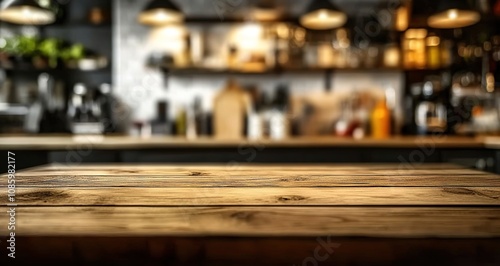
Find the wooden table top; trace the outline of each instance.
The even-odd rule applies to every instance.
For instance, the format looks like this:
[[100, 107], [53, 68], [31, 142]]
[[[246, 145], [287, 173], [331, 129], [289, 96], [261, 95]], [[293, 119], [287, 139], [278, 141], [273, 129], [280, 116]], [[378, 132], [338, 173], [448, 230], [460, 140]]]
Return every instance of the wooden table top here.
[[[500, 176], [446, 164], [424, 164], [408, 169], [395, 164], [343, 164], [339, 165], [153, 165], [83, 165], [73, 166], [53, 165], [34, 168], [16, 173], [17, 235], [22, 236], [280, 236], [311, 236], [328, 235], [342, 237], [360, 236], [373, 237], [419, 238], [430, 237], [470, 238], [500, 237]], [[7, 235], [7, 226], [0, 226], [0, 234]], [[0, 193], [1, 198], [7, 198], [7, 192], [4, 188]]]

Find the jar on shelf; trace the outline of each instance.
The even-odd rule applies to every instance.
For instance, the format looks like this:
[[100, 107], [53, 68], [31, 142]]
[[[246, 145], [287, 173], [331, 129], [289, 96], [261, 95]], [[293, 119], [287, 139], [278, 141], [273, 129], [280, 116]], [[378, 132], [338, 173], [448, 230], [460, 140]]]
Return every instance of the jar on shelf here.
[[425, 68], [427, 64], [426, 63], [426, 45], [427, 29], [415, 29], [408, 29], [405, 33], [403, 38], [404, 62], [404, 67], [409, 69], [414, 68]]
[[390, 43], [385, 46], [384, 53], [383, 62], [385, 67], [390, 68], [396, 68], [401, 66], [401, 55], [400, 48], [397, 43]]
[[429, 36], [426, 38], [427, 60], [427, 67], [430, 68], [439, 68], [441, 65], [440, 44], [440, 38], [437, 36]]

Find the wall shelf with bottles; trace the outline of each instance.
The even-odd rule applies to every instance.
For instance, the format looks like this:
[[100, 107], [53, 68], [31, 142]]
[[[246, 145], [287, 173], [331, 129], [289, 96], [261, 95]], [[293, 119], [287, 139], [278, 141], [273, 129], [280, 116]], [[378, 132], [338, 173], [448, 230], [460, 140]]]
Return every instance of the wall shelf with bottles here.
[[345, 72], [427, 72], [431, 73], [446, 70], [445, 68], [428, 69], [406, 68], [390, 68], [386, 67], [370, 68], [323, 68], [313, 67], [293, 68], [293, 67], [269, 69], [258, 71], [233, 70], [229, 69], [221, 69], [199, 68], [194, 67], [190, 68], [174, 68], [162, 69], [169, 74], [182, 75], [226, 75], [230, 74], [241, 75], [255, 75], [274, 74], [278, 74], [290, 72], [311, 73], [336, 72], [344, 71]]
[[111, 71], [111, 67], [98, 68], [94, 69], [90, 69], [68, 68], [46, 68], [24, 67], [6, 67], [0, 66], [0, 69], [2, 69], [8, 72], [34, 73], [48, 72], [49, 73], [64, 73], [71, 72], [76, 73], [74, 72], [83, 73], [103, 73]]

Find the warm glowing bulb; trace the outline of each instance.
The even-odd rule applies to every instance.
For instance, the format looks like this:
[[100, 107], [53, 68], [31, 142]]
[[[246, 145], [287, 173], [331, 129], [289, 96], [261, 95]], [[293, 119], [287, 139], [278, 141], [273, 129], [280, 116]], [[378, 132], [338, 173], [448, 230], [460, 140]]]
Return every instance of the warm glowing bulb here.
[[328, 17], [328, 12], [325, 10], [321, 10], [318, 14], [318, 18], [321, 19], [327, 19]]
[[259, 24], [253, 23], [247, 23], [247, 24], [240, 28], [240, 37], [247, 38], [252, 38], [257, 39], [261, 37], [262, 33], [262, 28]]
[[30, 8], [26, 6], [22, 8], [22, 15], [25, 17], [30, 17], [31, 15]]
[[155, 18], [159, 21], [163, 21], [167, 19], [167, 15], [163, 12], [160, 10], [158, 10], [155, 15]]
[[458, 15], [458, 10], [456, 9], [451, 9], [453, 10], [449, 10], [448, 13], [448, 18], [451, 19], [457, 19]]
[[173, 24], [181, 22], [184, 18], [182, 14], [176, 11], [160, 8], [144, 12], [139, 15], [139, 22], [143, 24], [155, 26], [164, 26], [169, 24]]

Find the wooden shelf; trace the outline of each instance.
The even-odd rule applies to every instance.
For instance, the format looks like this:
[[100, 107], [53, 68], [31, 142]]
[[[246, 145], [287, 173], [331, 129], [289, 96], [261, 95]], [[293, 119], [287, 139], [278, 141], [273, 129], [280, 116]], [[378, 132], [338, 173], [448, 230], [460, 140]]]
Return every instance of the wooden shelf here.
[[40, 28], [44, 29], [45, 30], [70, 30], [79, 29], [92, 30], [102, 30], [100, 29], [107, 30], [111, 30], [112, 28], [112, 24], [110, 23], [96, 24], [91, 24], [87, 22], [83, 22], [79, 23], [75, 22], [69, 22], [71, 23], [59, 24], [52, 24], [40, 26]]
[[31, 73], [48, 72], [55, 73], [53, 72], [62, 73], [69, 72], [90, 73], [97, 73], [110, 72], [112, 67], [108, 66], [108, 67], [89, 70], [85, 70], [74, 68], [45, 68], [23, 67], [7, 67], [0, 65], [0, 69], [13, 72], [26, 72]]
[[197, 75], [222, 74], [229, 75], [229, 74], [246, 75], [278, 74], [286, 72], [325, 72], [329, 71], [362, 72], [430, 72], [442, 71], [445, 68], [431, 69], [414, 69], [396, 68], [374, 67], [369, 68], [365, 67], [357, 68], [330, 68], [308, 67], [292, 67], [280, 68], [268, 69], [261, 71], [250, 71], [227, 69], [214, 69], [208, 68], [190, 67], [187, 68], [164, 68], [164, 72], [165, 71], [172, 74], [187, 75], [191, 75], [195, 74]]

